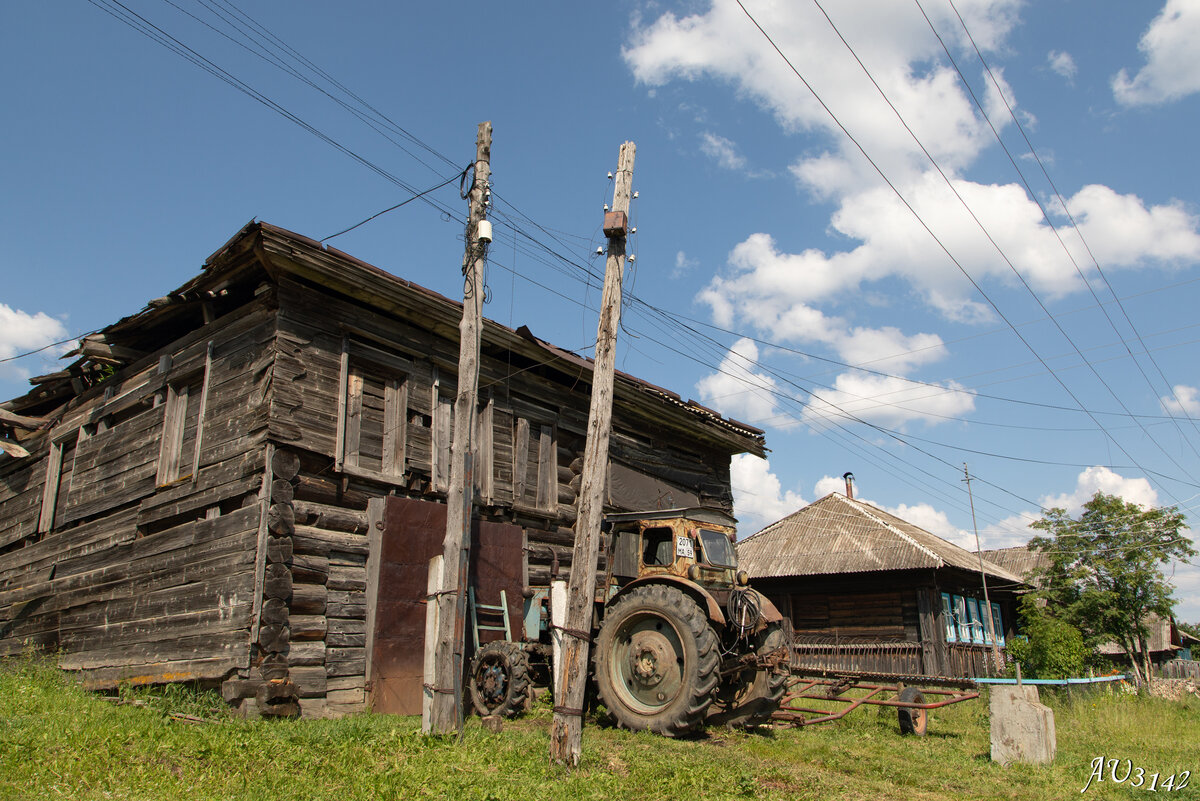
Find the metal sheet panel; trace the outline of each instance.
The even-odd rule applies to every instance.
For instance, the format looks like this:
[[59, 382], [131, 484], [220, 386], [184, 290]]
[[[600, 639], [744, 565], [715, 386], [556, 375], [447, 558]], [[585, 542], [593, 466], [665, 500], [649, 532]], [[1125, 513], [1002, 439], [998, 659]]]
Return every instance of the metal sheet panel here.
[[[389, 496], [385, 506], [377, 595], [369, 601], [375, 604], [375, 628], [372, 652], [371, 709], [382, 714], [420, 715], [424, 657], [425, 597], [429, 559], [442, 552], [446, 521], [445, 504]], [[519, 526], [477, 521], [473, 522], [470, 574], [480, 604], [499, 604], [501, 588], [506, 591], [510, 624], [515, 634], [521, 631], [523, 554], [523, 532]], [[483, 632], [482, 641], [503, 637], [499, 632]]]

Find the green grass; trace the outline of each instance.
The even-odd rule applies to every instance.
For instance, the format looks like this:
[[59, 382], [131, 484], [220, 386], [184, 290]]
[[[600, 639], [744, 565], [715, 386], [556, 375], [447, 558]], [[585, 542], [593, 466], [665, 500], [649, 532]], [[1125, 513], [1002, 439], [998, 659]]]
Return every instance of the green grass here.
[[[0, 663], [0, 798], [7, 799], [295, 799], [605, 799], [612, 801], [631, 799], [990, 799], [1139, 798], [1147, 791], [1105, 780], [1081, 794], [1096, 756], [1129, 759], [1148, 773], [1200, 772], [1200, 702], [1176, 703], [1110, 694], [1045, 699], [1055, 708], [1059, 753], [1054, 765], [1001, 767], [991, 762], [986, 702], [972, 701], [932, 712], [927, 738], [900, 738], [893, 711], [869, 707], [831, 725], [753, 733], [713, 730], [701, 739], [678, 741], [606, 728], [589, 721], [585, 727], [582, 765], [572, 771], [548, 763], [549, 711], [544, 707], [491, 735], [470, 719], [463, 739], [421, 737], [417, 719], [361, 715], [334, 721], [241, 721], [228, 715], [219, 696], [176, 688], [124, 693], [121, 699], [141, 704], [118, 704], [82, 691], [39, 661], [26, 658]], [[1168, 797], [1200, 798], [1200, 776], [1190, 787]], [[170, 716], [177, 711], [215, 721], [192, 725]]]

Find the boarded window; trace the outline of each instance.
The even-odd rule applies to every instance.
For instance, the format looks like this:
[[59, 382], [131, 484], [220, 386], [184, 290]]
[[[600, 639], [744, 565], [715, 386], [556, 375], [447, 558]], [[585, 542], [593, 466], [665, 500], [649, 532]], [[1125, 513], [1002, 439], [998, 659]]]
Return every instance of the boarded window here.
[[156, 486], [164, 487], [182, 479], [192, 478], [198, 462], [198, 450], [202, 425], [201, 408], [204, 402], [204, 373], [198, 373], [187, 378], [169, 383], [162, 396], [164, 405], [162, 434], [156, 476]]
[[47, 464], [42, 502], [37, 531], [42, 534], [51, 531], [57, 519], [61, 517], [68, 499], [77, 446], [78, 431], [73, 431], [51, 441]]
[[81, 519], [153, 493], [161, 454], [165, 404], [165, 395], [147, 394], [143, 387], [112, 400], [93, 414], [92, 421], [84, 425], [79, 433], [67, 503], [58, 524]]
[[370, 346], [346, 339], [343, 345], [336, 454], [338, 470], [396, 482], [403, 476], [410, 457], [410, 431], [413, 425], [428, 432], [427, 417], [410, 407], [410, 387], [406, 368], [412, 366], [408, 361]]
[[556, 511], [558, 502], [558, 476], [556, 431], [553, 425], [540, 423], [521, 417], [515, 419], [513, 442], [514, 505], [546, 511]]
[[433, 390], [431, 424], [431, 457], [432, 461], [431, 476], [435, 490], [446, 491], [449, 486], [451, 467], [450, 461], [453, 432], [453, 401], [443, 393], [439, 381], [435, 380]]
[[407, 442], [408, 388], [406, 377], [373, 365], [351, 364], [347, 388], [344, 464], [391, 477], [400, 477], [404, 471]]

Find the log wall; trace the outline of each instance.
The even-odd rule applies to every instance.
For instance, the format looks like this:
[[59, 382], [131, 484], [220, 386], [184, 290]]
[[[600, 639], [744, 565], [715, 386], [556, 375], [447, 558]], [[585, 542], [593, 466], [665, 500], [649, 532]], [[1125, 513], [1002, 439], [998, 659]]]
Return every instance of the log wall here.
[[[291, 278], [285, 272], [243, 295], [247, 302], [222, 301], [233, 311], [179, 337], [69, 402], [55, 428], [31, 444], [29, 459], [0, 459], [0, 656], [34, 646], [60, 648], [62, 667], [80, 671], [88, 686], [113, 687], [119, 682], [220, 681], [225, 698], [251, 714], [335, 715], [364, 709], [367, 699], [367, 502], [388, 493], [443, 502], [449, 470], [458, 332], [415, 316], [407, 322]], [[475, 435], [476, 493], [482, 518], [523, 528], [525, 589], [544, 586], [570, 569], [590, 389], [579, 366], [549, 354], [541, 364], [486, 344], [481, 361], [479, 428]], [[640, 406], [637, 414], [616, 415], [611, 455], [620, 472], [609, 481], [608, 508], [613, 511], [697, 504], [731, 510], [728, 455], [659, 430]]]
[[[297, 454], [300, 467], [294, 482], [295, 528], [292, 538], [289, 671], [304, 715], [338, 714], [366, 708], [366, 685], [367, 549], [365, 513], [369, 499], [389, 494], [444, 501], [453, 422], [449, 406], [456, 390], [457, 330], [440, 334], [284, 277], [280, 281], [278, 347], [271, 398], [270, 438], [278, 447]], [[590, 388], [575, 375], [524, 363], [485, 347], [481, 361], [479, 429], [475, 437], [476, 491], [482, 519], [520, 525], [525, 531], [525, 587], [547, 587], [556, 568], [564, 577], [570, 567]], [[693, 449], [644, 424], [635, 429], [617, 419], [612, 454], [630, 475], [650, 480], [662, 504], [731, 507], [727, 455]], [[614, 510], [632, 510], [611, 487], [608, 506]]]

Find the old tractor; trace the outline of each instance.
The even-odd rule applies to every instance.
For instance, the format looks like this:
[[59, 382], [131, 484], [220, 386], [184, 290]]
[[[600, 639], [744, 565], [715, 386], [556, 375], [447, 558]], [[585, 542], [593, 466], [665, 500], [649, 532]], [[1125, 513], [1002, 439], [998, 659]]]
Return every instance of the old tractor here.
[[[698, 508], [612, 514], [606, 518], [605, 569], [598, 583], [594, 620], [592, 653], [594, 689], [599, 700], [619, 726], [679, 737], [707, 724], [750, 725], [766, 721], [778, 707], [788, 678], [788, 650], [780, 613], [767, 598], [748, 586], [748, 575], [737, 569], [734, 519], [717, 510]], [[472, 703], [481, 714], [516, 714], [534, 675], [549, 677], [550, 626], [545, 591], [537, 591], [526, 602], [526, 628], [524, 641], [503, 640], [481, 646], [472, 662], [469, 686]]]

